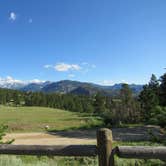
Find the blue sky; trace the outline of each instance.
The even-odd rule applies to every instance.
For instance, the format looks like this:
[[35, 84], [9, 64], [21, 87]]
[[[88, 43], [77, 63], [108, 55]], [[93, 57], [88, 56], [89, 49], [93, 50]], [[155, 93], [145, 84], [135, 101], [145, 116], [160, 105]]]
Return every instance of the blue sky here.
[[159, 76], [165, 72], [163, 68], [166, 67], [166, 0], [1, 0], [0, 11], [0, 77], [3, 78], [10, 76], [19, 80], [30, 80], [35, 79], [56, 81], [61, 80], [68, 79], [105, 84], [111, 84], [120, 82], [137, 83], [141, 84], [147, 82], [151, 74], [153, 73]]

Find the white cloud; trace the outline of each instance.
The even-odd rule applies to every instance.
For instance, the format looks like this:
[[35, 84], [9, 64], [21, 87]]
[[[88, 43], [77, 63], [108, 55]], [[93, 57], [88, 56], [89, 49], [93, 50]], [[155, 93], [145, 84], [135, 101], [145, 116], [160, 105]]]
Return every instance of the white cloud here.
[[54, 68], [55, 70], [60, 72], [64, 72], [72, 70], [76, 70], [77, 71], [81, 69], [81, 67], [77, 64], [71, 64], [63, 63], [59, 63], [55, 65]]
[[39, 83], [43, 83], [46, 82], [38, 79], [37, 79], [25, 81], [16, 79], [10, 76], [5, 77], [7, 78], [1, 78], [0, 76], [0, 87], [7, 88], [8, 88], [12, 85], [17, 85], [18, 84], [24, 86], [22, 85], [26, 85], [30, 83], [34, 83], [39, 84]]
[[58, 63], [55, 65], [49, 65], [51, 64], [44, 65], [44, 68], [48, 69], [51, 68], [55, 69], [57, 71], [61, 72], [74, 71], [75, 70], [76, 71], [81, 70], [81, 66], [80, 66], [77, 64], [72, 64], [62, 63]]
[[12, 12], [11, 11], [9, 18], [9, 20], [14, 21], [18, 18], [17, 17], [16, 13]]
[[38, 84], [46, 82], [38, 79], [32, 79], [34, 80], [26, 81], [26, 83], [35, 83]]
[[23, 83], [23, 81], [12, 78], [14, 77], [8, 76], [4, 79], [1, 80], [8, 82], [9, 83]]
[[89, 68], [96, 68], [96, 65], [94, 64], [90, 64], [87, 62], [83, 62], [81, 63], [83, 66], [87, 66]]
[[5, 77], [7, 78], [0, 78], [0, 87], [2, 88], [6, 88], [17, 87], [19, 85], [24, 85], [24, 82], [20, 80], [15, 79], [10, 76]]
[[130, 83], [124, 80], [118, 81], [106, 80], [104, 80], [98, 83], [105, 86], [111, 86], [115, 84], [119, 84], [124, 83], [128, 84]]

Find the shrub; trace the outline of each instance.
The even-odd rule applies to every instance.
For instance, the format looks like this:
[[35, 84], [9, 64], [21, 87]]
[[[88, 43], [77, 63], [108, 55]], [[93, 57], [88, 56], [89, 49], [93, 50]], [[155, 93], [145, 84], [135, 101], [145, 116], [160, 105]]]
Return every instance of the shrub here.
[[166, 128], [166, 107], [156, 106], [152, 111], [150, 120], [149, 121], [150, 124], [158, 125], [164, 128], [165, 126]]
[[0, 125], [0, 144], [11, 144], [14, 140], [14, 139], [4, 142], [3, 143], [3, 138], [6, 134], [6, 132], [8, 128], [8, 126], [4, 125]]

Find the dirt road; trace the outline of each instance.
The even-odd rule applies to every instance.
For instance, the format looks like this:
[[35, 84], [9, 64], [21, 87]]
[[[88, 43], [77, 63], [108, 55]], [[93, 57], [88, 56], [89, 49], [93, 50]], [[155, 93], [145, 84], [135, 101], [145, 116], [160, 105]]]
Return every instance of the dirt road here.
[[[32, 145], [60, 145], [66, 144], [64, 145], [79, 144], [96, 144], [96, 131], [94, 130], [77, 130], [75, 131], [67, 131], [61, 132], [47, 133], [18, 133], [8, 134], [5, 136], [5, 140], [8, 140], [15, 139], [14, 143], [12, 144], [17, 144], [17, 145], [21, 144]], [[141, 127], [123, 128], [116, 128], [112, 129], [113, 137], [114, 140], [121, 141], [146, 141], [150, 139], [152, 137], [149, 135], [149, 131], [153, 132], [154, 135], [159, 136], [163, 136], [159, 127], [153, 126], [145, 126]]]
[[18, 145], [61, 145], [66, 144], [64, 145], [79, 144], [95, 144], [96, 140], [91, 138], [72, 138], [61, 136], [57, 134], [41, 133], [15, 133], [13, 134], [8, 134], [6, 135], [4, 140], [8, 140], [15, 139], [15, 142], [14, 140], [13, 144]]

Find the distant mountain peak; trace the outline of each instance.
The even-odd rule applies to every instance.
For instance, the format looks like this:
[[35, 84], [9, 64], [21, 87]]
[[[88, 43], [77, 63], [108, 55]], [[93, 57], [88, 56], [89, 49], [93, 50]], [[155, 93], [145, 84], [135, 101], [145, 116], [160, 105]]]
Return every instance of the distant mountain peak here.
[[[47, 93], [66, 93], [90, 95], [99, 92], [104, 94], [109, 95], [117, 94], [118, 92], [121, 88], [123, 83], [115, 84], [111, 86], [105, 86], [92, 83], [75, 81], [69, 80], [63, 80], [56, 82], [45, 81], [41, 81], [37, 79], [30, 81], [24, 81], [16, 80], [11, 77], [8, 77], [4, 79], [2, 78], [0, 78], [0, 88], [17, 89], [17, 90], [26, 91], [30, 91], [35, 92], [39, 91]], [[133, 91], [133, 92], [137, 94], [141, 91], [143, 86], [142, 85], [130, 84], [129, 86]]]

